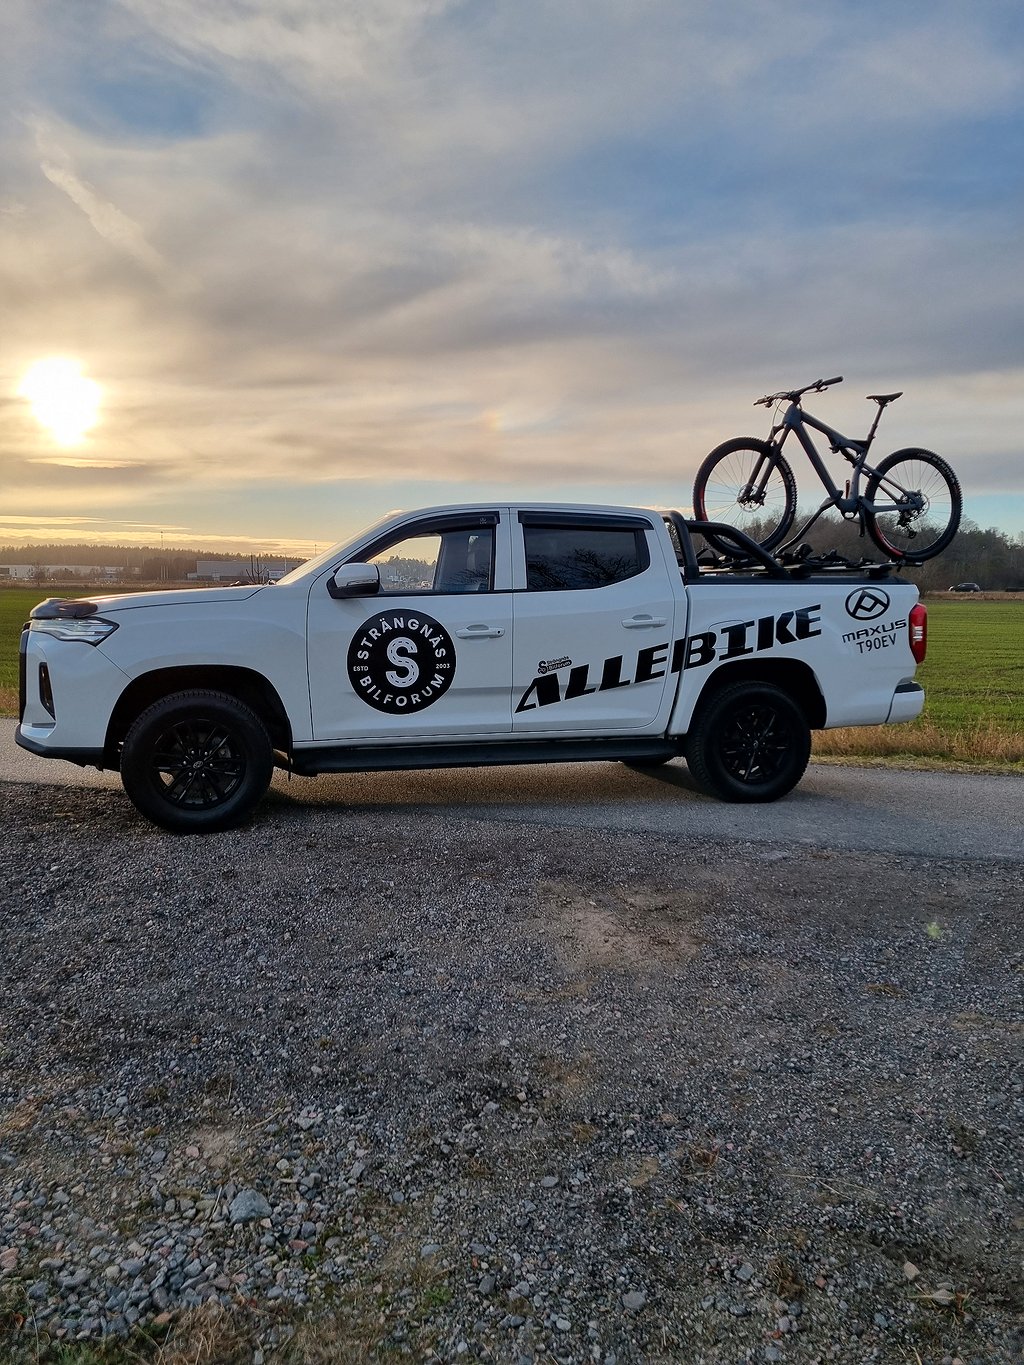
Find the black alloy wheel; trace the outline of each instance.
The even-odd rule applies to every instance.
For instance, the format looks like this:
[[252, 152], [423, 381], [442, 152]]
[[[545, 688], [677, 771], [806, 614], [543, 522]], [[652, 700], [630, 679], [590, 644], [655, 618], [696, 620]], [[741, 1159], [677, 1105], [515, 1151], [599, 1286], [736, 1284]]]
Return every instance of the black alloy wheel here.
[[701, 703], [686, 739], [685, 756], [692, 775], [704, 791], [730, 802], [768, 802], [788, 793], [802, 777], [810, 757], [810, 728], [802, 711], [789, 694], [771, 683], [733, 683]]
[[137, 719], [125, 738], [121, 756], [121, 778], [127, 794], [142, 813], [162, 827], [179, 832], [211, 832], [234, 827], [246, 817], [267, 789], [274, 765], [270, 740], [260, 718], [248, 707], [225, 693], [195, 691], [174, 694], [154, 704]]

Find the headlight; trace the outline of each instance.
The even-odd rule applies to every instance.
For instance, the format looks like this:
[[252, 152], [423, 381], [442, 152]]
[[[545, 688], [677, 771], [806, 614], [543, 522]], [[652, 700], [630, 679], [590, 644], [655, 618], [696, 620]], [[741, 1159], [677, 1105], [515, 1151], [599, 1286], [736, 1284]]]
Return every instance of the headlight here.
[[48, 634], [60, 640], [75, 641], [96, 645], [106, 639], [118, 628], [118, 624], [96, 616], [79, 618], [63, 617], [52, 619], [31, 619], [28, 627], [30, 631]]

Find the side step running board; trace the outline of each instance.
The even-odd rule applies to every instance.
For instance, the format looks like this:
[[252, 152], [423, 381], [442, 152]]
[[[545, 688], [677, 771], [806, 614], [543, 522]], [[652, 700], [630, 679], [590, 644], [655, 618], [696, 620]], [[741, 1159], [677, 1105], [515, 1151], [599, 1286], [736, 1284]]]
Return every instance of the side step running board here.
[[640, 762], [674, 757], [681, 751], [678, 742], [660, 737], [649, 738], [494, 741], [488, 743], [361, 747], [326, 746], [295, 751], [291, 757], [290, 769], [301, 776], [324, 773], [492, 766], [514, 764], [630, 760]]

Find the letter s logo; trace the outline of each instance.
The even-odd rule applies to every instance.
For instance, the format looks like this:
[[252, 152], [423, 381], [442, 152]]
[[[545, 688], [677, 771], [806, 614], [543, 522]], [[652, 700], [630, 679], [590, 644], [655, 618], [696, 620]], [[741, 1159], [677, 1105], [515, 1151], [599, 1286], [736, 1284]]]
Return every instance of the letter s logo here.
[[385, 608], [369, 619], [352, 635], [346, 657], [347, 678], [356, 696], [369, 707], [392, 716], [407, 716], [433, 705], [443, 697], [453, 681], [457, 664], [455, 643], [442, 623], [422, 613], [411, 618], [405, 611]]
[[401, 636], [390, 640], [386, 651], [388, 660], [404, 671], [400, 672], [388, 670], [385, 675], [391, 686], [406, 688], [413, 686], [419, 677], [421, 670], [415, 661], [416, 643], [408, 637]]

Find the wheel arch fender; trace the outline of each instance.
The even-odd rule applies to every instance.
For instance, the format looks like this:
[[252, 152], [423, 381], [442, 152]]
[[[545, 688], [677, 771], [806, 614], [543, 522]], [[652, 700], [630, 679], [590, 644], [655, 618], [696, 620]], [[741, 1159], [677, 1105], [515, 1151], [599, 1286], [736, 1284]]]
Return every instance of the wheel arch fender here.
[[721, 665], [707, 679], [688, 710], [688, 714], [681, 713], [676, 717], [680, 733], [684, 733], [703, 704], [724, 688], [738, 682], [757, 683], [770, 683], [787, 693], [800, 708], [811, 729], [823, 729], [827, 721], [827, 707], [823, 691], [813, 670], [805, 661], [794, 659], [762, 659], [758, 660], [739, 660]]
[[104, 750], [105, 756], [116, 768], [118, 749], [129, 729], [141, 713], [163, 697], [184, 691], [210, 689], [227, 694], [247, 706], [259, 716], [266, 728], [274, 748], [286, 753], [292, 752], [292, 734], [287, 712], [277, 690], [267, 678], [255, 670], [230, 665], [186, 665], [152, 670], [134, 678], [122, 692], [114, 707], [108, 724]]

